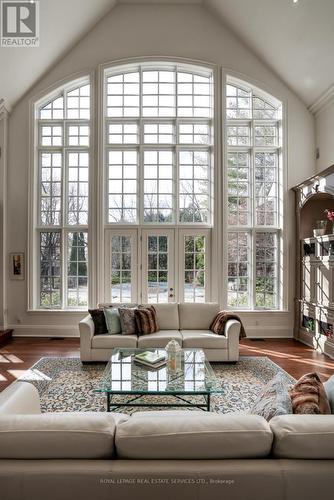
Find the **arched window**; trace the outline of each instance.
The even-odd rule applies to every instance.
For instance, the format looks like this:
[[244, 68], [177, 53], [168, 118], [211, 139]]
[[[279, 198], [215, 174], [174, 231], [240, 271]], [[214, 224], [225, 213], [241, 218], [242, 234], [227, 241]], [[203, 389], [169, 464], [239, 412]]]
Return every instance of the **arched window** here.
[[90, 145], [90, 81], [86, 78], [67, 85], [35, 104], [35, 171], [38, 177], [38, 189], [35, 197], [34, 244], [35, 269], [40, 271], [34, 275], [34, 308], [69, 309], [88, 308], [88, 208]]
[[140, 301], [149, 302], [188, 301], [193, 302], [209, 300], [208, 266], [209, 258], [210, 232], [206, 229], [212, 225], [213, 139], [213, 71], [205, 67], [157, 62], [107, 68], [104, 75], [105, 177], [105, 231], [107, 263], [105, 294], [108, 301], [122, 302]]
[[280, 278], [280, 259], [282, 220], [282, 104], [274, 98], [242, 81], [228, 77], [226, 88], [226, 122], [227, 178], [227, 281], [228, 285], [227, 296], [227, 303], [230, 308], [249, 309], [276, 309], [281, 307]]

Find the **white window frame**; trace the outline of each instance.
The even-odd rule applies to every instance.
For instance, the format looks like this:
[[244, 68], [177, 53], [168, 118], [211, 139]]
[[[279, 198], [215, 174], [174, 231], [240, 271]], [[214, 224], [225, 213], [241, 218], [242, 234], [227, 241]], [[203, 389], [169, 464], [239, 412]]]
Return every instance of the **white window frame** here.
[[[223, 101], [223, 153], [225, 167], [223, 171], [224, 212], [223, 223], [224, 230], [222, 235], [223, 241], [223, 281], [226, 285], [222, 293], [224, 306], [228, 309], [236, 309], [241, 311], [250, 312], [287, 311], [288, 295], [284, 285], [288, 280], [287, 242], [284, 234], [286, 209], [285, 199], [287, 179], [284, 167], [287, 163], [285, 129], [286, 131], [286, 106], [284, 101], [263, 90], [248, 80], [240, 79], [239, 75], [234, 76], [233, 72], [222, 70], [222, 77], [223, 87], [222, 91]], [[278, 124], [278, 144], [274, 146], [254, 146], [252, 134], [253, 126], [262, 121], [254, 118], [228, 119], [226, 115], [226, 87], [230, 84], [251, 92], [251, 103], [253, 96], [253, 92], [259, 97], [274, 104], [281, 106], [281, 117], [275, 120], [269, 119], [262, 123], [274, 122]], [[228, 307], [227, 292], [228, 275], [227, 242], [228, 232], [239, 232], [247, 232], [250, 236], [250, 248], [251, 266], [249, 290], [249, 307]], [[250, 188], [251, 220], [246, 226], [228, 225], [228, 212], [227, 208], [228, 198], [228, 155], [230, 151], [237, 152], [250, 152], [252, 177], [249, 184]], [[257, 226], [254, 221], [255, 213], [255, 152], [271, 152], [277, 153], [277, 174], [278, 178], [277, 187], [277, 220], [276, 226]], [[277, 276], [276, 280], [277, 300], [277, 307], [273, 309], [255, 306], [256, 275], [255, 244], [256, 233], [264, 232], [271, 232], [277, 235]], [[246, 146], [227, 146], [227, 128], [233, 124], [240, 125], [250, 124], [250, 144]]]
[[[101, 68], [102, 72], [102, 83], [100, 87], [102, 92], [102, 114], [103, 120], [102, 127], [104, 131], [102, 146], [104, 161], [104, 178], [108, 180], [108, 150], [138, 150], [137, 182], [137, 221], [133, 223], [124, 222], [120, 223], [108, 221], [108, 203], [104, 202], [104, 220], [105, 226], [125, 225], [140, 226], [160, 225], [167, 226], [193, 226], [212, 227], [214, 218], [213, 209], [214, 192], [212, 188], [214, 180], [214, 153], [215, 143], [214, 139], [215, 121], [215, 76], [213, 68], [208, 65], [204, 66], [158, 60], [154, 62], [143, 61], [135, 64], [105, 65]], [[211, 106], [212, 116], [207, 118], [199, 117], [177, 117], [177, 102], [175, 117], [144, 117], [141, 113], [141, 100], [139, 106], [140, 117], [107, 117], [107, 80], [109, 76], [139, 71], [139, 97], [141, 97], [142, 73], [149, 70], [174, 70], [176, 76], [178, 71], [200, 74], [210, 78], [212, 102]], [[174, 159], [173, 222], [167, 222], [161, 223], [144, 221], [144, 208], [141, 202], [144, 198], [143, 177], [140, 172], [143, 166], [144, 150], [165, 150], [174, 151]], [[208, 182], [208, 222], [179, 222], [179, 164], [178, 159], [179, 151], [183, 150], [197, 151], [195, 150], [208, 150], [209, 163]], [[179, 130], [179, 124], [195, 123], [208, 123], [211, 141], [208, 145], [196, 144], [183, 144], [177, 142]], [[108, 123], [127, 123], [137, 123], [139, 134], [139, 142], [135, 144], [108, 144]], [[151, 123], [174, 123], [174, 144], [144, 143], [144, 125]], [[104, 182], [105, 200], [108, 195], [108, 184]], [[177, 85], [177, 79], [174, 84]]]
[[[125, 230], [133, 228], [138, 231], [138, 255], [137, 296], [133, 298], [135, 303], [143, 300], [141, 269], [142, 263], [142, 246], [139, 241], [145, 229], [175, 229], [174, 247], [175, 269], [179, 269], [179, 261], [184, 258], [177, 255], [178, 250], [179, 232], [183, 229], [195, 229], [196, 234], [207, 229], [212, 243], [207, 257], [211, 262], [213, 251], [217, 252], [218, 232], [216, 224], [220, 191], [219, 187], [214, 183], [214, 179], [219, 178], [218, 169], [218, 152], [216, 148], [218, 134], [219, 118], [217, 111], [218, 98], [221, 82], [218, 76], [217, 66], [202, 62], [192, 62], [184, 59], [167, 57], [158, 59], [138, 58], [133, 63], [133, 60], [124, 60], [101, 65], [99, 73], [99, 116], [100, 130], [104, 132], [99, 135], [99, 169], [100, 167], [98, 194], [98, 239], [103, 238], [109, 229]], [[182, 71], [210, 74], [212, 79], [212, 107], [213, 115], [210, 119], [209, 131], [210, 135], [210, 144], [206, 145], [183, 144], [170, 144], [144, 143], [142, 135], [144, 131], [143, 126], [140, 131], [142, 144], [137, 143], [121, 144], [108, 144], [108, 122], [121, 123], [123, 119], [119, 117], [111, 118], [106, 116], [106, 95], [105, 88], [106, 76], [116, 71], [121, 72], [121, 66], [128, 67], [130, 72], [137, 68], [140, 63], [145, 63], [145, 69], [163, 69], [177, 66]], [[107, 167], [107, 149], [114, 149], [125, 150], [139, 148], [142, 155], [144, 150], [174, 149], [176, 156], [179, 150], [195, 150], [204, 148], [208, 150], [210, 164], [209, 197], [209, 211], [212, 219], [206, 223], [182, 223], [177, 220], [160, 224], [153, 222], [143, 223], [143, 216], [141, 207], [139, 205], [139, 219], [136, 224], [130, 223], [108, 223], [108, 207], [106, 202], [107, 192], [106, 184], [108, 176]], [[105, 245], [99, 247], [98, 294], [100, 303], [105, 301], [105, 280], [106, 274], [104, 264], [106, 260], [104, 253], [106, 249]], [[208, 297], [219, 302], [218, 281], [215, 271], [213, 280], [211, 278], [212, 272], [210, 268], [207, 282], [211, 288]], [[141, 123], [176, 123], [176, 118], [166, 117], [162, 118], [150, 117], [143, 117]], [[208, 118], [179, 118], [179, 123], [208, 121]], [[176, 302], [181, 300], [181, 294], [178, 288], [179, 280], [176, 275], [174, 289]], [[138, 123], [139, 117], [127, 117], [123, 122]], [[176, 162], [174, 178], [174, 182], [178, 182], [178, 162]], [[143, 191], [139, 180], [138, 198]], [[177, 189], [175, 203], [179, 204], [178, 191]], [[174, 133], [177, 134], [178, 130], [174, 124]]]
[[[91, 166], [93, 162], [94, 138], [94, 98], [93, 73], [83, 73], [73, 78], [65, 80], [51, 87], [34, 98], [30, 102], [30, 113], [29, 134], [32, 145], [29, 166], [29, 196], [28, 219], [29, 232], [28, 237], [28, 260], [29, 266], [27, 276], [28, 280], [28, 311], [57, 312], [65, 312], [72, 313], [81, 312], [88, 307], [72, 307], [66, 305], [67, 256], [66, 252], [67, 246], [67, 237], [69, 233], [84, 232], [88, 234], [88, 306], [91, 304], [94, 288], [91, 265], [94, 260], [95, 253], [92, 243], [92, 234], [90, 221], [92, 217], [93, 195], [92, 180], [93, 174]], [[40, 151], [51, 152], [61, 151], [63, 159], [61, 187], [62, 185], [61, 225], [42, 225], [40, 221], [40, 211], [39, 207], [40, 193]], [[68, 151], [83, 151], [88, 152], [89, 163], [88, 182], [88, 222], [84, 225], [73, 225], [67, 224], [67, 204], [65, 198], [67, 177], [66, 158]], [[61, 238], [61, 287], [60, 292], [61, 306], [56, 308], [40, 306], [40, 232], [60, 232]], [[66, 118], [66, 93], [86, 84], [90, 84], [90, 119], [76, 119]], [[67, 146], [67, 134], [68, 126], [76, 123], [90, 126], [90, 141], [89, 146]], [[46, 125], [61, 125], [63, 129], [62, 140], [62, 146], [41, 146], [41, 124]], [[64, 113], [62, 119], [39, 119], [39, 109], [55, 99], [62, 94], [64, 98]]]
[[[204, 271], [205, 278], [205, 302], [211, 302], [211, 282], [210, 278], [211, 270], [211, 232], [209, 229], [193, 228], [188, 229], [181, 229], [179, 232], [179, 249], [178, 247], [179, 265], [178, 267], [179, 271], [179, 294], [180, 302], [184, 302], [185, 292], [184, 286], [185, 264], [184, 239], [188, 236], [205, 236], [205, 273]], [[199, 302], [186, 302], [187, 303], [201, 303]]]

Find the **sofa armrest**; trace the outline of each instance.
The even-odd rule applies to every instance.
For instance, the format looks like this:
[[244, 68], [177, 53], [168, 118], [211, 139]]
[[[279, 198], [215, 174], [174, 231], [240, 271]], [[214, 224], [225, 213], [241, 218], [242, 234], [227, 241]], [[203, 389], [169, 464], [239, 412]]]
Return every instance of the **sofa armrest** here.
[[81, 361], [92, 361], [91, 354], [91, 348], [92, 338], [94, 334], [94, 324], [90, 314], [83, 319], [79, 322], [80, 342], [80, 355]]
[[239, 357], [239, 344], [240, 328], [241, 326], [239, 321], [232, 319], [226, 322], [224, 334], [226, 336], [228, 343], [228, 361], [238, 361]]
[[34, 385], [25, 381], [18, 381], [13, 383], [1, 392], [0, 397], [0, 415], [30, 414], [41, 414], [39, 393]]

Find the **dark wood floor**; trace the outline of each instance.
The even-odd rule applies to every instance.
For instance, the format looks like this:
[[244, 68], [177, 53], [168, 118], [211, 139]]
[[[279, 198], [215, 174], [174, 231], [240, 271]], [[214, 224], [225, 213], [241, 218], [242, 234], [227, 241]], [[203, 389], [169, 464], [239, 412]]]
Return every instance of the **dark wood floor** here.
[[[322, 379], [326, 380], [330, 375], [334, 374], [334, 361], [328, 357], [316, 352], [312, 349], [294, 340], [272, 339], [273, 340], [254, 341], [247, 339], [242, 341], [240, 352], [241, 355], [255, 356], [267, 356], [289, 373], [294, 377], [298, 378], [307, 372], [316, 371], [320, 374]], [[0, 348], [0, 391], [2, 390], [42, 357], [79, 357], [79, 339], [74, 339], [54, 340], [46, 338], [14, 338], [4, 346]]]

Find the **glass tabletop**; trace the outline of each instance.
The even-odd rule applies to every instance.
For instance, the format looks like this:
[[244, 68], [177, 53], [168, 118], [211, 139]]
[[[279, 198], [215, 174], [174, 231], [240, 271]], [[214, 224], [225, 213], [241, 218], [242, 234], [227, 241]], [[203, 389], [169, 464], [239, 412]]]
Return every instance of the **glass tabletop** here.
[[223, 388], [221, 382], [216, 376], [202, 349], [182, 349], [181, 356], [181, 370], [176, 374], [170, 371], [165, 365], [157, 369], [153, 369], [137, 364], [134, 359], [135, 355], [140, 353], [149, 351], [161, 354], [166, 354], [165, 349], [113, 349], [112, 355], [95, 391], [116, 394], [197, 394], [201, 395], [215, 393], [223, 393]]

